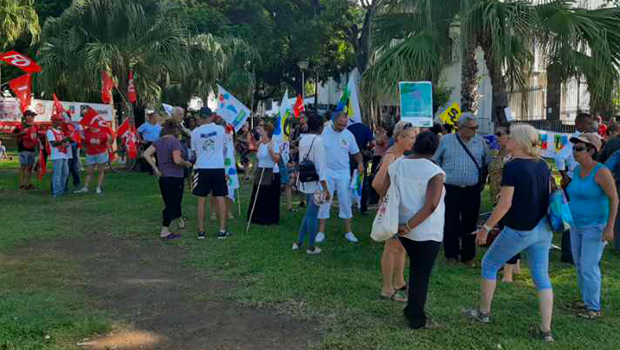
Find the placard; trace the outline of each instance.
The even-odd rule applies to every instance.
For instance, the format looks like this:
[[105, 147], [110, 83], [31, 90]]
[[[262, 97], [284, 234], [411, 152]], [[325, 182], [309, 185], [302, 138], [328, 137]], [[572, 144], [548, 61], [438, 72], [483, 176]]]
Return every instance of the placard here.
[[420, 127], [433, 127], [433, 111], [432, 90], [432, 86], [431, 82], [425, 81], [420, 82], [399, 82], [399, 86], [401, 113], [401, 120], [410, 122], [413, 126]]

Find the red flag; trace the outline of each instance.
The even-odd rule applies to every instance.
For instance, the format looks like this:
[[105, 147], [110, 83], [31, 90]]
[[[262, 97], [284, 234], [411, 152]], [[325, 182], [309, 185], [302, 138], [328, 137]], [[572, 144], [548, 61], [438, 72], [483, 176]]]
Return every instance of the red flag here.
[[129, 100], [131, 103], [135, 103], [137, 100], [137, 95], [135, 86], [134, 81], [133, 73], [131, 70], [129, 73], [128, 96]]
[[53, 95], [53, 109], [52, 114], [61, 114], [65, 111], [62, 105], [62, 104], [57, 97], [55, 93]]
[[102, 99], [103, 103], [108, 104], [112, 103], [113, 99], [112, 94], [112, 90], [114, 86], [114, 83], [112, 79], [107, 72], [106, 70], [102, 71]]
[[129, 119], [126, 119], [121, 125], [118, 130], [118, 136], [122, 139], [125, 146], [128, 152], [129, 159], [135, 159], [137, 156], [137, 140], [138, 142], [137, 133], [135, 127], [130, 121]]
[[38, 73], [42, 71], [42, 68], [33, 60], [26, 56], [15, 51], [11, 51], [0, 55], [0, 60], [1, 60], [11, 65], [15, 66], [28, 73]]
[[304, 103], [303, 99], [301, 95], [298, 95], [295, 103], [293, 107], [293, 112], [295, 117], [298, 118], [299, 118], [300, 114], [305, 111]]
[[10, 81], [9, 85], [20, 101], [21, 110], [24, 112], [30, 106], [32, 97], [31, 92], [31, 74], [28, 73]]
[[102, 129], [107, 133], [113, 137], [114, 133], [108, 122], [104, 120], [104, 118], [99, 115], [98, 112], [91, 107], [89, 107], [84, 115], [81, 120], [80, 123], [84, 129], [91, 127]]
[[43, 155], [43, 147], [39, 147], [39, 159], [38, 176], [38, 180], [41, 181], [42, 181], [44, 176], [46, 173], [46, 163], [45, 159]]

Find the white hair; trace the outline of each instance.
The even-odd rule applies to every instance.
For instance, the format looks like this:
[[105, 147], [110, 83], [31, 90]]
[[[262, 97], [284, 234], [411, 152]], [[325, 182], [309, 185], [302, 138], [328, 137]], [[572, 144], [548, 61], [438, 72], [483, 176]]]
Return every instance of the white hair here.
[[465, 127], [468, 122], [476, 121], [474, 115], [471, 113], [467, 112], [462, 114], [458, 121], [458, 128]]
[[171, 114], [174, 115], [178, 113], [183, 114], [184, 114], [185, 110], [181, 107], [174, 107], [172, 110]]

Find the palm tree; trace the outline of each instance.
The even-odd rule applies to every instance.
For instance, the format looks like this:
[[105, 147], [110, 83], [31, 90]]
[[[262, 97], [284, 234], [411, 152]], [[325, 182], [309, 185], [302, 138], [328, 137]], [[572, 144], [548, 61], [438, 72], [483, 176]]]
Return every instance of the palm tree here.
[[108, 71], [117, 82], [118, 92], [127, 100], [128, 75], [130, 68], [134, 73], [134, 79], [140, 103], [144, 105], [158, 102], [161, 96], [162, 88], [176, 76], [182, 76], [189, 65], [188, 46], [188, 32], [171, 12], [176, 6], [171, 0], [77, 0], [58, 18], [49, 18], [43, 28], [40, 58], [43, 68], [40, 80], [42, 88], [48, 95], [56, 91], [64, 98], [79, 100], [99, 100], [101, 71]]
[[30, 34], [33, 45], [38, 39], [41, 28], [39, 24], [38, 16], [33, 6], [33, 0], [0, 0], [0, 50], [5, 50], [18, 39], [27, 33]]

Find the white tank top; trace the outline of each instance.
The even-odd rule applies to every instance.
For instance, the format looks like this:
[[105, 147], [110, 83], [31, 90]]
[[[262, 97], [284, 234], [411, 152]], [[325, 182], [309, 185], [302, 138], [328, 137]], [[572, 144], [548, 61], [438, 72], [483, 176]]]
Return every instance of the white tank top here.
[[[444, 171], [438, 166], [431, 161], [426, 159], [419, 159], [401, 158], [390, 165], [389, 170], [390, 177], [394, 180], [400, 195], [399, 214], [399, 223], [403, 224], [414, 216], [423, 206], [426, 200], [427, 187], [430, 180], [434, 177], [439, 174], [445, 175]], [[445, 218], [445, 205], [444, 201], [445, 193], [445, 189], [443, 189], [439, 204], [433, 213], [419, 225], [403, 237], [416, 241], [433, 241], [442, 242]]]

